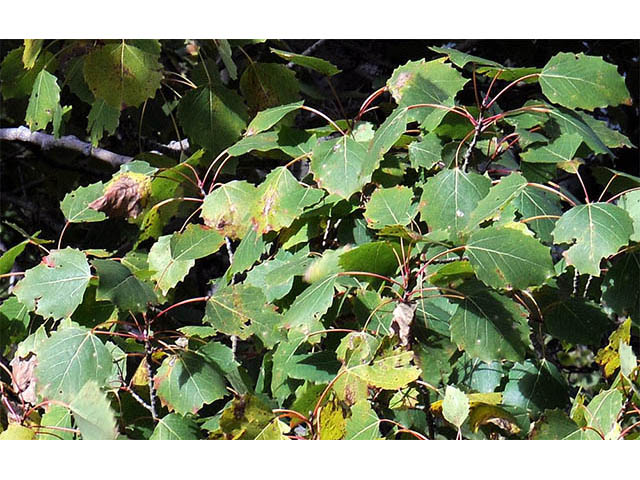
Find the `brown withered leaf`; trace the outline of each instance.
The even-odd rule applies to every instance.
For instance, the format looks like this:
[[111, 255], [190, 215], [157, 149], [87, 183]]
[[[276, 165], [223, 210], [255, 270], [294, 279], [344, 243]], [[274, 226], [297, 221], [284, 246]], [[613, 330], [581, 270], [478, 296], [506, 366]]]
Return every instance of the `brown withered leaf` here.
[[20, 396], [25, 403], [34, 405], [37, 403], [36, 388], [36, 380], [34, 376], [34, 369], [37, 364], [37, 356], [30, 352], [26, 357], [21, 357], [16, 355], [10, 363], [13, 376], [12, 387]]
[[410, 328], [417, 305], [415, 304], [398, 303], [393, 312], [393, 319], [391, 325], [391, 330], [399, 336], [402, 346], [408, 346], [410, 339]]
[[141, 212], [146, 202], [150, 189], [148, 177], [142, 175], [130, 174], [125, 173], [118, 176], [111, 182], [107, 186], [103, 195], [89, 204], [90, 208], [106, 213], [109, 217], [116, 218], [136, 218]]

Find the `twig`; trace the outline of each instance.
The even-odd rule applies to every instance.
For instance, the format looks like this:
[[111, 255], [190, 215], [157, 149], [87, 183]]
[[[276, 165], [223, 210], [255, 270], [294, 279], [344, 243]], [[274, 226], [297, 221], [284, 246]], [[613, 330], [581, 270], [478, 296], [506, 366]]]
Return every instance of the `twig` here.
[[108, 163], [114, 167], [133, 161], [133, 157], [120, 155], [98, 147], [93, 147], [91, 143], [85, 142], [72, 135], [56, 138], [52, 135], [40, 132], [33, 132], [27, 127], [22, 126], [15, 128], [0, 128], [0, 140], [13, 141], [19, 141], [38, 145], [41, 149], [62, 148], [79, 152], [88, 157], [92, 157]]

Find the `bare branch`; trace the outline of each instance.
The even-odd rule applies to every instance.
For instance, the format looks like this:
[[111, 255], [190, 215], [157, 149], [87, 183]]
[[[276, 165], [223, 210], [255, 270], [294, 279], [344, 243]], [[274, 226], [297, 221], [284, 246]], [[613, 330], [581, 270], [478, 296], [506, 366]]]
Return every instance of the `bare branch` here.
[[120, 155], [98, 147], [93, 147], [91, 143], [85, 142], [72, 135], [56, 138], [52, 135], [40, 132], [33, 132], [27, 127], [22, 126], [15, 128], [0, 128], [0, 140], [13, 141], [19, 141], [34, 144], [45, 150], [52, 148], [62, 148], [79, 152], [88, 157], [92, 157], [111, 164], [114, 168], [133, 160], [133, 157]]

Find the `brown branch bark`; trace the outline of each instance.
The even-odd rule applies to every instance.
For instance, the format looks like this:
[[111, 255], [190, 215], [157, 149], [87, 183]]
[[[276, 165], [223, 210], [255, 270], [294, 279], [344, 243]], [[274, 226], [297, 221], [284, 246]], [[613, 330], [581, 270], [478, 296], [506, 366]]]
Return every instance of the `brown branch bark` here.
[[97, 147], [93, 147], [91, 143], [85, 142], [72, 135], [56, 138], [52, 135], [40, 132], [33, 132], [27, 127], [22, 126], [15, 128], [0, 128], [0, 140], [11, 141], [17, 141], [34, 144], [45, 150], [52, 148], [62, 148], [79, 152], [88, 157], [92, 157], [110, 164], [114, 167], [118, 167], [133, 160], [133, 157], [122, 155]]

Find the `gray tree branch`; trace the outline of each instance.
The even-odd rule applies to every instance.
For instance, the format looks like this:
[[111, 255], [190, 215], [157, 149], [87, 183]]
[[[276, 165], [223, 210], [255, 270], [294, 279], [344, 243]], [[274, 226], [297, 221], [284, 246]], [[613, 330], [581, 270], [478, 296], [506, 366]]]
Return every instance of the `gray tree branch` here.
[[27, 127], [21, 126], [16, 128], [0, 128], [0, 140], [11, 141], [18, 141], [37, 145], [44, 150], [52, 148], [62, 148], [79, 152], [88, 157], [92, 157], [110, 164], [114, 167], [118, 167], [133, 160], [133, 157], [117, 154], [107, 150], [97, 147], [93, 147], [91, 143], [85, 142], [72, 135], [56, 138], [52, 135], [40, 132], [33, 132]]

